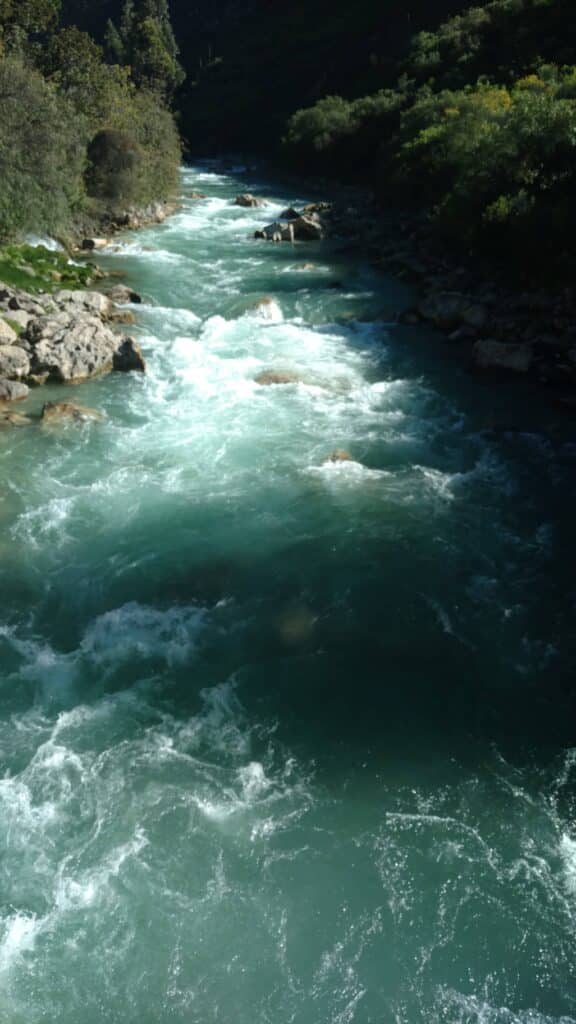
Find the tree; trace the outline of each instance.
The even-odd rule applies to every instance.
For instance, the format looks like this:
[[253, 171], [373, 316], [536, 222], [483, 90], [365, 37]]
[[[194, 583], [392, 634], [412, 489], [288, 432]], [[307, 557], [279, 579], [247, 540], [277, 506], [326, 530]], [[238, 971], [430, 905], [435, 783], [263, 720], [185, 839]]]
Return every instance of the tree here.
[[0, 237], [5, 237], [28, 231], [54, 233], [65, 232], [83, 202], [83, 174], [85, 158], [85, 125], [65, 99], [57, 94], [55, 88], [46, 83], [40, 74], [15, 56], [0, 60], [0, 181]]

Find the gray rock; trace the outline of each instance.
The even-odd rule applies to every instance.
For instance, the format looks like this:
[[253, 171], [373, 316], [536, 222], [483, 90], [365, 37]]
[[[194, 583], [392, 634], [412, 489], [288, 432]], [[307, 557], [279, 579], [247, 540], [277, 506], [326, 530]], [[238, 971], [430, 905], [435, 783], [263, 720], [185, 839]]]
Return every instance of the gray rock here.
[[13, 346], [0, 346], [0, 378], [12, 381], [16, 381], [23, 380], [28, 377], [30, 370], [30, 360], [23, 348], [13, 345]]
[[31, 316], [40, 316], [45, 315], [49, 307], [54, 308], [54, 303], [42, 303], [33, 297], [24, 292], [15, 291], [8, 301], [8, 311], [23, 311], [27, 313]]
[[29, 376], [34, 383], [41, 384], [49, 381], [62, 382], [83, 380], [109, 371], [113, 368], [114, 356], [122, 341], [97, 316], [60, 314], [53, 316], [34, 319], [20, 338], [20, 343], [29, 358]]
[[131, 336], [123, 339], [114, 354], [113, 365], [113, 369], [117, 371], [124, 372], [136, 371], [146, 373], [146, 362], [141, 349], [137, 342]]
[[12, 345], [17, 339], [17, 333], [10, 325], [0, 318], [0, 346]]
[[58, 307], [62, 309], [70, 309], [71, 313], [86, 312], [104, 318], [108, 317], [112, 311], [113, 305], [111, 298], [98, 292], [86, 291], [60, 290], [54, 294], [54, 299]]
[[118, 284], [108, 291], [108, 297], [112, 302], [122, 304], [142, 304], [142, 297], [126, 285]]
[[476, 341], [473, 350], [474, 365], [477, 369], [485, 371], [502, 371], [518, 373], [527, 373], [533, 365], [533, 354], [531, 346], [515, 343], [506, 343], [491, 339]]
[[24, 400], [28, 397], [29, 389], [26, 385], [20, 382], [6, 379], [0, 379], [0, 402], [8, 402]]
[[19, 328], [25, 329], [30, 321], [33, 317], [33, 314], [22, 309], [10, 311], [9, 320], [13, 323], [17, 324]]

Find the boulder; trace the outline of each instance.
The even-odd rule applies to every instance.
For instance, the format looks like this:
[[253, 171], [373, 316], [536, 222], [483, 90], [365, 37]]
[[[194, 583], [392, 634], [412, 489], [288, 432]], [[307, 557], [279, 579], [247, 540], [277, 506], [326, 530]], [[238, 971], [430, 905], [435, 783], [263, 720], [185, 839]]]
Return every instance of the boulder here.
[[302, 214], [293, 207], [289, 207], [282, 212], [280, 216], [281, 220], [289, 221], [298, 219]]
[[260, 199], [249, 193], [237, 195], [234, 201], [234, 205], [245, 208], [256, 208], [265, 205], [264, 200]]
[[85, 238], [81, 244], [81, 249], [85, 251], [90, 251], [99, 250], [105, 248], [109, 243], [108, 239], [102, 238]]
[[142, 297], [136, 292], [126, 285], [118, 284], [108, 291], [108, 298], [113, 302], [119, 304], [142, 304]]
[[113, 369], [120, 372], [125, 372], [136, 371], [146, 373], [146, 362], [141, 349], [137, 342], [131, 336], [123, 339], [114, 354], [113, 363]]
[[73, 422], [80, 423], [92, 421], [100, 421], [104, 418], [101, 413], [93, 409], [79, 404], [68, 402], [47, 402], [43, 407], [41, 415], [42, 423], [57, 424], [68, 422]]
[[0, 379], [0, 402], [5, 402], [20, 401], [26, 399], [29, 394], [29, 388], [23, 383], [16, 381], [4, 379]]
[[324, 238], [324, 228], [317, 215], [300, 215], [296, 218], [288, 221], [281, 220], [268, 225], [256, 231], [254, 238], [268, 240], [277, 242], [286, 241], [292, 242], [297, 241], [316, 241]]
[[519, 373], [527, 373], [533, 365], [533, 351], [529, 345], [502, 342], [492, 339], [476, 341], [473, 350], [474, 365], [478, 369], [484, 371], [499, 371]]
[[70, 309], [71, 313], [85, 312], [105, 319], [110, 315], [113, 309], [113, 303], [110, 297], [98, 292], [87, 291], [61, 290], [54, 294], [54, 300], [59, 307], [65, 309]]
[[26, 328], [31, 319], [33, 319], [33, 314], [30, 313], [22, 309], [10, 311], [9, 320], [23, 330]]
[[135, 314], [132, 310], [124, 309], [114, 309], [110, 314], [108, 318], [109, 322], [122, 325], [133, 325], [137, 322]]
[[98, 317], [85, 314], [75, 315], [63, 312], [53, 316], [41, 317], [32, 321], [20, 337], [19, 342], [29, 359], [29, 375], [32, 383], [41, 384], [51, 381], [58, 382], [69, 382], [82, 380], [110, 371], [113, 367], [114, 357], [123, 340], [113, 333]]
[[18, 346], [12, 345], [0, 346], [0, 378], [12, 381], [24, 380], [29, 375], [30, 369], [30, 361], [28, 356], [24, 349]]
[[36, 299], [24, 292], [17, 291], [8, 299], [8, 306], [9, 314], [13, 311], [23, 311], [27, 313], [31, 316], [41, 316], [46, 314], [48, 308], [54, 308], [54, 303], [49, 301], [41, 303]]
[[196, 201], [202, 200], [207, 198], [206, 194], [198, 191], [194, 191], [188, 195], [189, 199]]
[[12, 345], [17, 339], [17, 333], [7, 322], [0, 318], [0, 346]]
[[275, 222], [255, 231], [254, 238], [258, 239], [276, 242], [289, 241], [294, 241], [294, 232], [292, 223], [280, 222]]
[[290, 222], [294, 232], [294, 238], [298, 241], [314, 241], [321, 240], [324, 236], [324, 228], [317, 214], [313, 214], [307, 215], [303, 215]]
[[302, 376], [296, 372], [283, 370], [268, 370], [260, 372], [255, 378], [255, 382], [262, 386], [283, 385], [303, 382]]

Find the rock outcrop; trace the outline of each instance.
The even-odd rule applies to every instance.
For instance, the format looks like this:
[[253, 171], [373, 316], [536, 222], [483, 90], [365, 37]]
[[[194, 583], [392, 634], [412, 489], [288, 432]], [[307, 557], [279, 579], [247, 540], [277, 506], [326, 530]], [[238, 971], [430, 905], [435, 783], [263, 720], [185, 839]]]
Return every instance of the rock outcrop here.
[[96, 316], [63, 312], [53, 316], [41, 317], [31, 322], [19, 340], [29, 359], [29, 378], [35, 384], [44, 384], [48, 382], [71, 382], [80, 381], [111, 370], [113, 366], [114, 353], [119, 343], [118, 337]]

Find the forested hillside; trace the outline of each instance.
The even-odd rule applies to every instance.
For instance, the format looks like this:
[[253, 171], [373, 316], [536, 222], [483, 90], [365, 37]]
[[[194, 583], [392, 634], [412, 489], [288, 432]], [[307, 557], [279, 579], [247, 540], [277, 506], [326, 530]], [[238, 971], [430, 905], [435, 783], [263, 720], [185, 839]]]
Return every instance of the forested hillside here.
[[489, 254], [504, 256], [524, 271], [532, 268], [540, 275], [571, 274], [574, 265], [576, 118], [576, 30], [570, 0], [491, 0], [442, 23], [436, 30], [416, 33], [405, 56], [398, 62], [396, 83], [359, 99], [331, 96], [292, 115], [284, 141], [284, 157], [300, 170], [304, 167], [370, 182], [383, 197], [393, 195], [424, 210], [437, 231], [451, 242]]
[[71, 20], [75, 4], [61, 5], [59, 0], [0, 0], [0, 238], [17, 237], [27, 232], [48, 233], [65, 236], [83, 225], [93, 226], [133, 208], [167, 198], [176, 186], [181, 144], [168, 101], [183, 79], [165, 0], [127, 0], [116, 28], [96, 21], [98, 41]]

